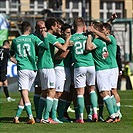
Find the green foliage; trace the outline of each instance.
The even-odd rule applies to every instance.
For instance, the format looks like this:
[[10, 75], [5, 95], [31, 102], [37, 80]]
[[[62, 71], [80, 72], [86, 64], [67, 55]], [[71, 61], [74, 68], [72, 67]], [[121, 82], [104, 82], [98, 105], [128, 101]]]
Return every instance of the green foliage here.
[[[17, 105], [19, 101], [20, 94], [18, 92], [10, 93], [12, 95], [10, 96], [16, 99], [16, 101], [14, 102], [8, 103], [6, 100], [4, 95], [2, 91], [0, 94], [0, 119], [1, 117], [0, 126], [0, 132], [3, 133], [43, 133], [41, 132], [50, 133], [131, 133], [133, 129], [133, 90], [129, 90], [125, 91], [119, 91], [119, 92], [121, 99], [121, 111], [123, 116], [121, 122], [117, 123], [112, 123], [96, 122], [85, 122], [84, 124], [74, 123], [53, 124], [42, 124], [36, 123], [33, 125], [31, 125], [25, 124], [27, 119], [27, 115], [25, 111], [23, 111], [23, 112], [20, 119], [21, 123], [19, 124], [13, 124], [12, 122], [13, 118], [15, 115], [17, 107]], [[30, 93], [30, 98], [31, 98], [33, 113], [35, 117], [35, 112], [33, 102], [33, 93]], [[106, 108], [104, 106], [104, 117], [105, 119], [108, 115]], [[70, 117], [73, 118], [74, 118], [74, 113], [69, 113]], [[87, 118], [86, 114], [86, 110], [84, 116], [85, 120]], [[73, 108], [73, 105], [70, 106]]]

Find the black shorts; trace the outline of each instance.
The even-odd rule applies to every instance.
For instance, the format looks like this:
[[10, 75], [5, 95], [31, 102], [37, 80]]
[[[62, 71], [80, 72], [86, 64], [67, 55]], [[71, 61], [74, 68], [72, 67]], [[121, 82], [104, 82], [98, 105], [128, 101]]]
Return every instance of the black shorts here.
[[7, 75], [7, 71], [4, 71], [0, 72], [0, 82], [5, 82], [3, 81], [7, 80], [7, 76], [5, 75]]

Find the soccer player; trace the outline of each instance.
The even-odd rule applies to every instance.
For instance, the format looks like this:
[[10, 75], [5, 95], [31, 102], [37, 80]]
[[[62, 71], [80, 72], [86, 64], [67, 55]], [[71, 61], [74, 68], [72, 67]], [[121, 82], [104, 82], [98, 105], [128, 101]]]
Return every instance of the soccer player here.
[[[119, 71], [118, 72], [118, 67], [116, 59], [116, 52], [117, 48], [116, 41], [115, 37], [112, 35], [111, 34], [111, 25], [108, 23], [103, 23], [103, 33], [96, 30], [92, 27], [91, 29], [88, 29], [95, 33], [99, 36], [106, 42], [108, 51], [109, 53], [109, 57], [107, 58], [108, 64], [110, 68], [111, 74], [110, 73], [111, 79], [110, 84], [111, 82], [112, 95], [112, 99], [115, 110], [116, 116], [119, 122], [120, 120], [121, 115], [120, 110], [120, 97], [118, 93], [116, 88], [117, 88], [118, 75]], [[116, 106], [115, 104], [117, 104], [117, 108]]]
[[[54, 108], [55, 106], [55, 111], [58, 104], [58, 100], [59, 99], [55, 98], [55, 85], [56, 79], [55, 74], [53, 61], [54, 55], [54, 47], [56, 47], [61, 50], [64, 51], [66, 51], [68, 44], [61, 45], [59, 42], [53, 34], [53, 33], [57, 31], [58, 28], [57, 21], [55, 18], [50, 18], [46, 19], [45, 23], [48, 33], [47, 31], [47, 36], [49, 47], [49, 49], [45, 51], [43, 51], [40, 49], [39, 53], [38, 64], [39, 72], [41, 81], [42, 93], [39, 103], [39, 107], [41, 107], [41, 105], [44, 105], [44, 114], [42, 119], [41, 120], [42, 123], [60, 123], [60, 121], [56, 118], [53, 120], [49, 119], [49, 114], [53, 106]], [[37, 113], [42, 114], [42, 110]], [[40, 100], [43, 99], [45, 100]], [[40, 114], [39, 116], [41, 116]]]
[[0, 47], [0, 87], [1, 89], [3, 85], [3, 90], [7, 99], [8, 102], [15, 101], [15, 99], [14, 99], [9, 96], [8, 86], [7, 75], [6, 77], [7, 71], [8, 59], [14, 63], [16, 63], [16, 60], [12, 57], [10, 55], [10, 42], [8, 40], [4, 40], [3, 45], [4, 46]]
[[[95, 34], [95, 37], [93, 41], [92, 40], [92, 36], [90, 35], [88, 35], [88, 39], [86, 44], [86, 49], [90, 51], [93, 50], [92, 53], [94, 59], [96, 71], [96, 81], [98, 89], [100, 93], [100, 95], [105, 103], [108, 111], [109, 113], [109, 117], [106, 121], [107, 123], [114, 122], [115, 122], [115, 117], [116, 117], [114, 109], [112, 100], [110, 96], [111, 88], [110, 82], [111, 78], [110, 73], [110, 68], [107, 62], [108, 54], [108, 52], [106, 44], [99, 36]], [[102, 32], [103, 30], [103, 26], [102, 24], [98, 22], [94, 22], [93, 25], [94, 29], [100, 31], [98, 32]]]
[[[38, 122], [38, 119], [37, 118], [42, 117], [37, 115], [41, 114], [40, 115], [42, 114], [38, 113], [38, 110], [40, 110], [40, 112], [43, 112], [44, 104], [41, 105], [43, 106], [39, 106], [39, 99], [40, 101], [42, 101], [44, 100], [41, 96], [41, 94], [42, 92], [41, 87], [41, 83], [40, 79], [39, 70], [38, 70], [36, 78], [34, 84], [35, 89], [34, 96], [34, 103], [36, 115], [36, 121]], [[47, 31], [44, 20], [38, 20], [36, 21], [35, 32], [33, 34], [41, 39], [45, 44], [46, 45], [48, 46], [48, 44], [46, 36], [42, 36], [44, 35], [42, 33]], [[36, 47], [36, 53], [38, 56], [39, 47]], [[40, 48], [41, 51], [45, 51], [47, 49], [42, 49]], [[40, 99], [40, 96], [41, 98], [41, 100]], [[40, 120], [39, 121], [40, 123]]]
[[76, 31], [76, 33], [72, 35], [70, 40], [74, 42], [74, 45], [71, 50], [72, 52], [72, 57], [74, 64], [74, 84], [77, 94], [77, 101], [79, 117], [76, 121], [78, 123], [84, 123], [83, 117], [84, 107], [84, 90], [86, 86], [88, 92], [89, 92], [90, 97], [93, 111], [93, 121], [97, 121], [98, 120], [97, 111], [97, 96], [94, 88], [95, 86], [95, 69], [93, 57], [91, 52], [85, 53], [85, 46], [87, 38], [88, 37], [84, 35], [83, 32], [86, 31], [86, 26], [83, 18], [82, 17], [78, 17], [74, 19], [74, 28]]
[[37, 71], [36, 60], [35, 45], [41, 47], [42, 47], [42, 49], [46, 48], [45, 44], [37, 37], [32, 34], [30, 34], [31, 32], [31, 27], [29, 22], [24, 21], [23, 23], [22, 21], [21, 27], [22, 35], [14, 39], [13, 39], [11, 47], [11, 55], [15, 55], [17, 62], [18, 79], [18, 83], [19, 89], [21, 96], [18, 106], [18, 111], [17, 109], [16, 115], [13, 120], [13, 123], [19, 123], [19, 118], [24, 108], [25, 108], [26, 111], [29, 119], [28, 118], [27, 124], [34, 124], [35, 122], [34, 118], [33, 117], [31, 103], [28, 95], [28, 91], [30, 91], [32, 85], [35, 79]]
[[[70, 91], [71, 79], [70, 69], [69, 67], [70, 67], [71, 66], [69, 49], [67, 49], [66, 52], [58, 51], [56, 55], [55, 56], [54, 62], [55, 66], [56, 80], [56, 86], [57, 84], [56, 88], [60, 88], [61, 89], [56, 89], [56, 93], [58, 93], [59, 102], [58, 103], [58, 109], [57, 111], [58, 115], [58, 119], [64, 122], [70, 122], [70, 121], [64, 118], [64, 114], [66, 107], [66, 99], [68, 95], [69, 89]], [[66, 39], [69, 39], [71, 35], [71, 26], [67, 24], [63, 24], [61, 28], [61, 30], [62, 34], [60, 36], [62, 37], [57, 39], [63, 40], [62, 41], [62, 44], [64, 44], [65, 40], [68, 41], [70, 41]], [[68, 71], [68, 67], [69, 69], [69, 70]]]

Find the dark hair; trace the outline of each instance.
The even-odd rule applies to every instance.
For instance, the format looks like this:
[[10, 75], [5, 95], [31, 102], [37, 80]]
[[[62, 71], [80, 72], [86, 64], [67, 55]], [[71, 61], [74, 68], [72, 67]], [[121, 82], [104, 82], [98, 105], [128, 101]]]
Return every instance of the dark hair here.
[[21, 24], [21, 32], [23, 33], [29, 29], [29, 27], [31, 27], [29, 22], [25, 21], [24, 20]]
[[70, 28], [71, 30], [72, 26], [66, 23], [63, 25], [62, 24], [61, 31], [63, 31], [63, 33], [66, 29]]
[[58, 18], [57, 17], [57, 22], [62, 25], [64, 25], [64, 21], [62, 19]]
[[8, 40], [4, 40], [3, 42], [3, 46], [7, 44], [11, 44], [10, 43]]
[[101, 32], [102, 32], [103, 28], [103, 27], [102, 23], [98, 22], [94, 21], [96, 22], [93, 22], [94, 26], [94, 28]]
[[103, 25], [108, 31], [109, 29], [111, 34], [112, 30], [112, 29], [110, 24], [108, 23], [103, 23]]
[[47, 30], [50, 30], [51, 28], [51, 26], [55, 26], [55, 25], [57, 21], [57, 19], [53, 18], [52, 16], [51, 18], [47, 18], [45, 22], [45, 23]]

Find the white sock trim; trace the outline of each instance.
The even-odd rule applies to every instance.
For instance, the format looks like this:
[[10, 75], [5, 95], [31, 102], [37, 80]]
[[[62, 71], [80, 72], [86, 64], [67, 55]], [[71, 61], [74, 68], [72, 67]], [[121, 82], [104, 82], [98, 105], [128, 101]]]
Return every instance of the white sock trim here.
[[52, 99], [55, 101], [58, 101], [58, 99], [56, 98]]
[[24, 109], [24, 106], [18, 105], [18, 108]]
[[94, 91], [92, 91], [88, 94], [95, 93], [95, 91]]
[[120, 102], [116, 103], [118, 105], [116, 106], [120, 106]]
[[45, 98], [52, 101], [53, 101], [53, 98], [49, 97]]
[[83, 97], [83, 95], [79, 95], [76, 97]]
[[31, 103], [29, 102], [30, 103], [25, 103], [25, 106], [29, 106], [30, 105], [31, 107]]
[[108, 95], [104, 97], [103, 100], [104, 101], [109, 98], [111, 97]]

